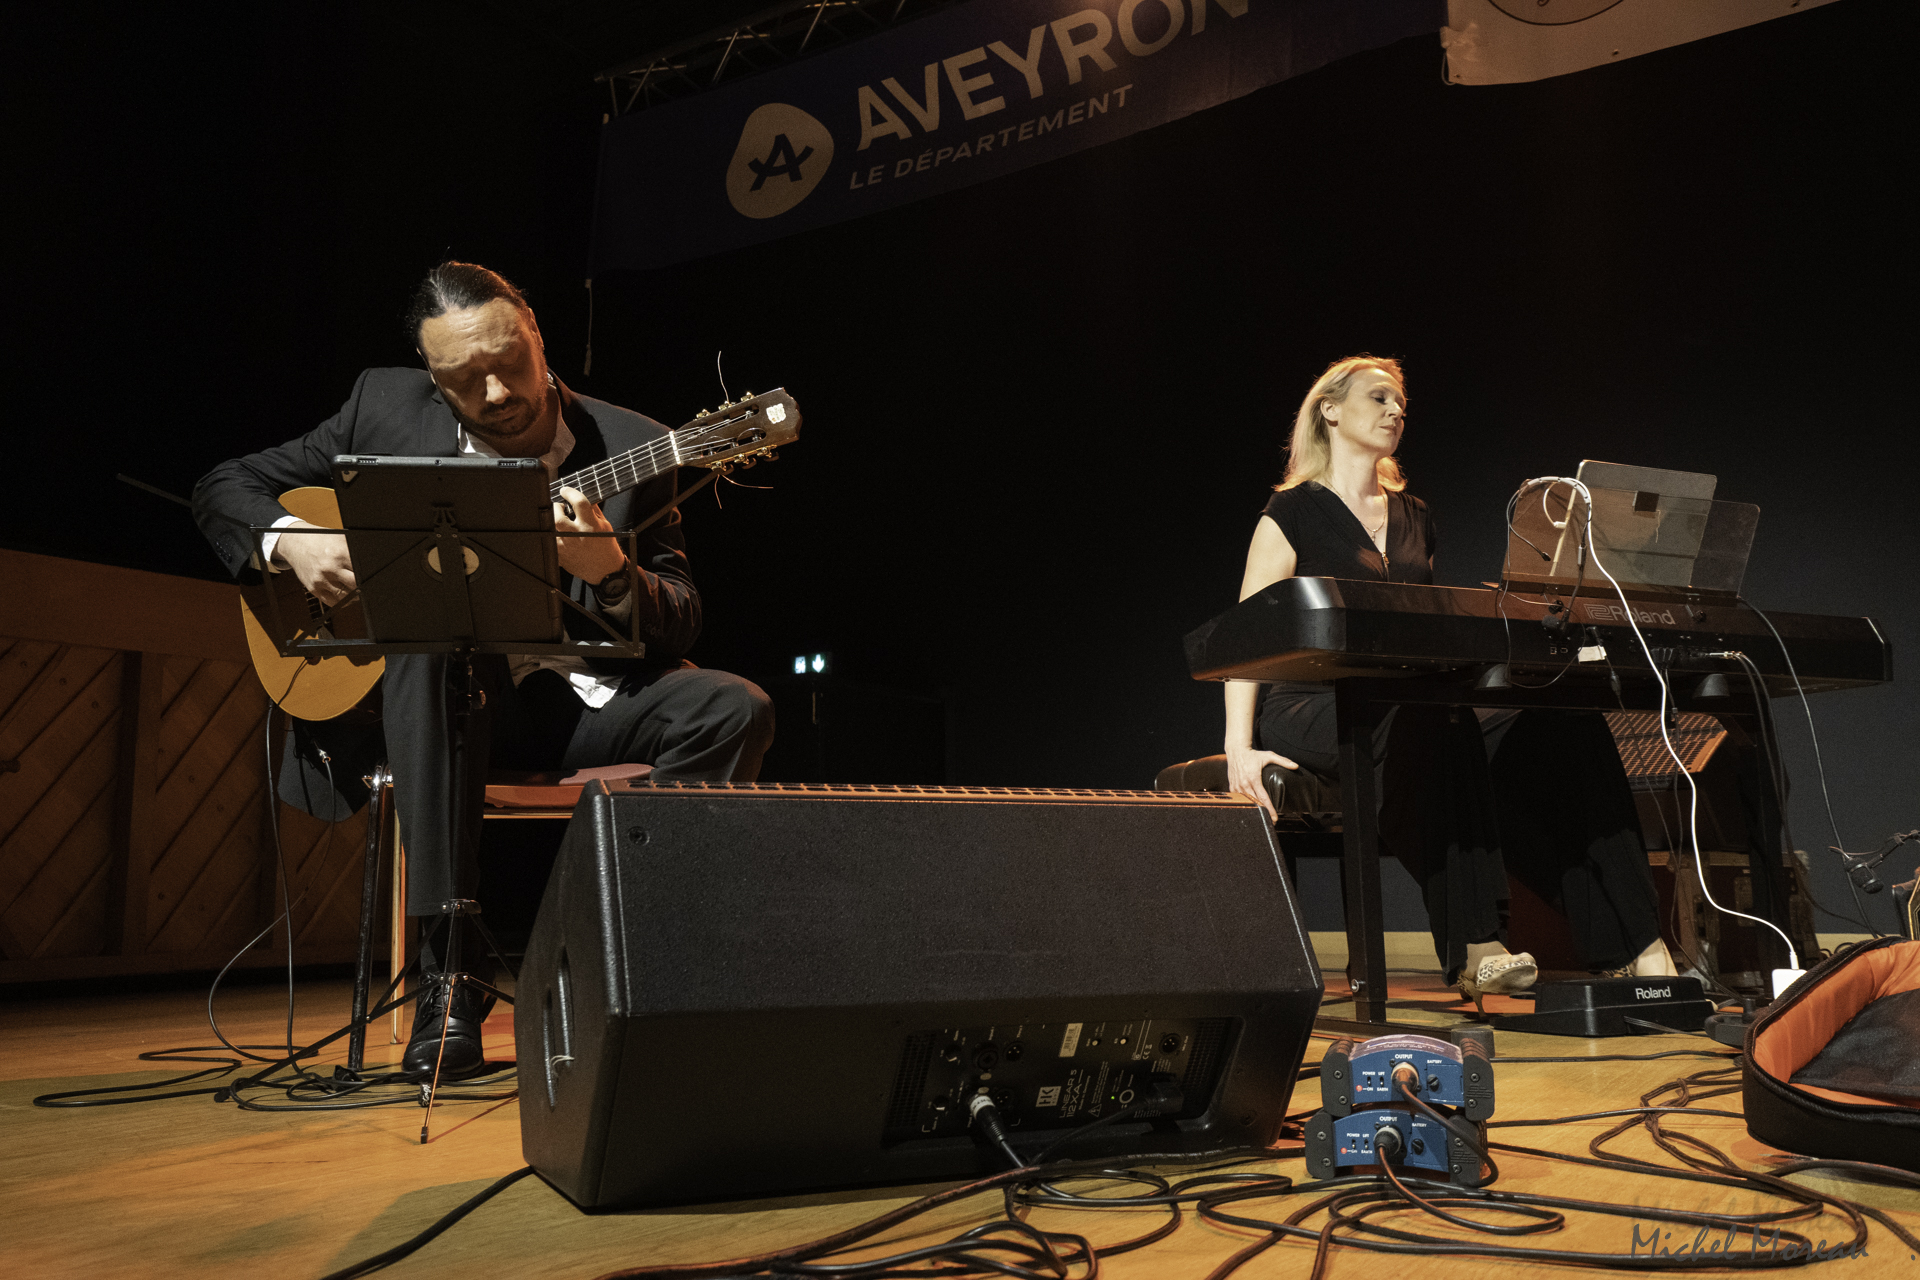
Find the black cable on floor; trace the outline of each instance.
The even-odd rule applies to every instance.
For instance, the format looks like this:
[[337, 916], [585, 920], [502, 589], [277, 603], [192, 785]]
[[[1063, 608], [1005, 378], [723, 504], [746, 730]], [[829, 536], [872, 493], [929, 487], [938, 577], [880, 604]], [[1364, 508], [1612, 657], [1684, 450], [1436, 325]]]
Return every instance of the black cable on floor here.
[[[396, 976], [364, 1018], [277, 1059], [248, 1051], [279, 1048], [265, 1045], [234, 1045], [222, 1035], [222, 1046], [193, 1046], [140, 1053], [137, 1059], [150, 1062], [182, 1061], [212, 1063], [208, 1068], [162, 1081], [52, 1093], [32, 1099], [35, 1106], [62, 1108], [119, 1105], [189, 1096], [212, 1096], [217, 1103], [230, 1101], [244, 1111], [295, 1111], [348, 1110], [419, 1103], [420, 1077], [408, 1072], [325, 1076], [298, 1065], [360, 1026], [369, 1025], [414, 997], [389, 998], [411, 968]], [[517, 1071], [517, 1064], [452, 1082], [436, 1096], [443, 1101], [500, 1101], [514, 1096], [518, 1088], [509, 1086]], [[222, 1078], [246, 1065], [241, 1058], [184, 1056], [214, 1052], [221, 1047], [265, 1066], [228, 1084], [175, 1091], [172, 1086], [210, 1077]], [[260, 1102], [247, 1094], [252, 1090], [278, 1090], [286, 1096], [286, 1103]], [[292, 1069], [291, 1078], [276, 1078], [285, 1069]]]
[[328, 1274], [321, 1280], [348, 1280], [375, 1272], [414, 1253], [485, 1203], [517, 1182], [533, 1174], [535, 1170], [529, 1165], [505, 1175], [437, 1220], [426, 1228], [401, 1244]]
[[[1261, 1231], [1264, 1236], [1218, 1265], [1208, 1280], [1223, 1280], [1283, 1238], [1314, 1242], [1316, 1275], [1337, 1247], [1413, 1256], [1475, 1256], [1631, 1270], [1678, 1270], [1796, 1266], [1823, 1260], [1811, 1238], [1782, 1226], [1834, 1211], [1854, 1225], [1853, 1237], [1827, 1249], [1826, 1257], [1858, 1253], [1865, 1244], [1868, 1218], [1920, 1252], [1920, 1241], [1880, 1210], [1785, 1181], [1788, 1174], [1826, 1169], [1920, 1187], [1920, 1176], [1862, 1162], [1801, 1160], [1770, 1171], [1745, 1171], [1706, 1141], [1659, 1128], [1662, 1119], [1681, 1113], [1732, 1117], [1740, 1114], [1690, 1106], [1693, 1101], [1739, 1090], [1731, 1068], [1715, 1067], [1662, 1085], [1642, 1096], [1640, 1108], [1494, 1123], [1543, 1126], [1619, 1116], [1626, 1120], [1592, 1140], [1590, 1158], [1499, 1143], [1491, 1148], [1562, 1162], [1756, 1192], [1788, 1202], [1780, 1207], [1742, 1214], [1709, 1213], [1467, 1187], [1397, 1174], [1351, 1175], [1302, 1184], [1281, 1173], [1214, 1173], [1240, 1163], [1297, 1158], [1300, 1153], [1251, 1149], [1175, 1183], [1141, 1166], [1187, 1163], [1228, 1153], [1137, 1155], [1118, 1160], [1063, 1161], [1038, 1168], [1032, 1163], [936, 1193], [819, 1240], [769, 1253], [706, 1263], [645, 1266], [609, 1272], [601, 1280], [795, 1275], [850, 1280], [909, 1275], [1002, 1275], [1043, 1280], [1060, 1280], [1077, 1266], [1096, 1276], [1100, 1257], [1145, 1247], [1176, 1230], [1185, 1204], [1217, 1224]], [[1534, 1235], [1559, 1229], [1568, 1210], [1726, 1233], [1742, 1242], [1735, 1250], [1692, 1256], [1606, 1253], [1435, 1236], [1374, 1220], [1410, 1209], [1494, 1236]], [[825, 1260], [936, 1208], [991, 1190], [1002, 1191], [1007, 1214], [948, 1240], [883, 1257], [845, 1263]], [[1168, 1219], [1132, 1239], [1097, 1248], [1079, 1234], [1035, 1229], [1018, 1215], [1028, 1207], [1116, 1209], [1162, 1207]], [[526, 1168], [501, 1179], [403, 1244], [324, 1278], [338, 1280], [365, 1275], [412, 1253], [532, 1169]], [[1604, 1143], [1638, 1124], [1646, 1127], [1658, 1145], [1688, 1167], [1677, 1168], [1605, 1152]], [[1228, 1210], [1240, 1202], [1295, 1195], [1316, 1197], [1280, 1222]], [[1153, 1189], [1148, 1195], [1098, 1196], [1061, 1190], [1060, 1183], [1129, 1181]], [[1644, 1060], [1670, 1056], [1737, 1057], [1694, 1049], [1651, 1054], [1539, 1059], [1546, 1061]], [[1517, 1216], [1512, 1224], [1459, 1217], [1462, 1208]], [[1301, 1225], [1324, 1209], [1328, 1219], [1318, 1227]], [[1677, 1093], [1677, 1106], [1655, 1103], [1667, 1093]]]
[[1740, 1058], [1740, 1053], [1734, 1050], [1720, 1051], [1697, 1049], [1677, 1049], [1646, 1054], [1613, 1054], [1550, 1056], [1514, 1056], [1500, 1055], [1494, 1059], [1496, 1063], [1573, 1063], [1623, 1061], [1646, 1061], [1683, 1056], [1730, 1060]]
[[[32, 1106], [51, 1108], [75, 1108], [126, 1104], [180, 1097], [218, 1094], [225, 1091], [225, 1086], [181, 1090], [152, 1094], [143, 1091], [166, 1088], [210, 1076], [221, 1077], [244, 1065], [239, 1059], [191, 1057], [179, 1056], [210, 1051], [214, 1046], [193, 1046], [138, 1054], [140, 1061], [210, 1062], [218, 1065], [165, 1080], [138, 1084], [51, 1093], [32, 1098]], [[105, 1095], [138, 1092], [143, 1095], [135, 1097], [110, 1097]], [[246, 1045], [237, 1049], [274, 1048], [278, 1046]]]

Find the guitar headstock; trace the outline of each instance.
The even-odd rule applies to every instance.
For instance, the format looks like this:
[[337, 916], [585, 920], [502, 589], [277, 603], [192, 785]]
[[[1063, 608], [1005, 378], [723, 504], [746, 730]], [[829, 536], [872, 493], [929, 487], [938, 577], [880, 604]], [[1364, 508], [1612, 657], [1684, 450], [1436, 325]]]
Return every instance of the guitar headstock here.
[[801, 415], [796, 401], [782, 388], [758, 395], [748, 392], [736, 401], [726, 402], [714, 410], [704, 411], [673, 433], [677, 458], [682, 466], [707, 468], [726, 473], [736, 466], [751, 467], [762, 457], [773, 460], [777, 448], [798, 438]]

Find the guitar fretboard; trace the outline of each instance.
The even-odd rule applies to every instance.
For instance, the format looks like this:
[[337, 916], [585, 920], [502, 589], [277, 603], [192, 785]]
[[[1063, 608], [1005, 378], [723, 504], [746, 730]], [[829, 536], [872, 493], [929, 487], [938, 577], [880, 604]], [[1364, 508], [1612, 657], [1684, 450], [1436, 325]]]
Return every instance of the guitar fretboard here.
[[679, 465], [679, 457], [674, 432], [666, 436], [553, 482], [550, 487], [550, 498], [558, 502], [562, 486], [576, 488], [596, 505], [619, 493], [637, 486]]
[[799, 420], [797, 405], [781, 389], [755, 397], [745, 397], [737, 404], [727, 404], [658, 439], [561, 478], [550, 485], [550, 498], [558, 502], [562, 486], [575, 488], [596, 504], [681, 466], [725, 469], [740, 457], [772, 456], [772, 449], [796, 436]]

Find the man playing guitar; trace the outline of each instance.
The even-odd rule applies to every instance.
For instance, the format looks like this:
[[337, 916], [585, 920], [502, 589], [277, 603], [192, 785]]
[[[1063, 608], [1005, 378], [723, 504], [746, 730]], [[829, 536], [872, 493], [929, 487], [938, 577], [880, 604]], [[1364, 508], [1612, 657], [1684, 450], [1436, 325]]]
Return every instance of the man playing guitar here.
[[[465, 728], [465, 759], [455, 759], [450, 716], [468, 703], [468, 689], [449, 689], [450, 659], [437, 653], [388, 656], [376, 715], [366, 708], [330, 721], [293, 720], [283, 759], [280, 793], [288, 802], [329, 821], [349, 816], [367, 796], [362, 780], [384, 756], [393, 776], [413, 911], [434, 918], [444, 901], [475, 897], [478, 837], [487, 766], [562, 771], [619, 763], [650, 763], [660, 780], [752, 780], [774, 733], [771, 702], [757, 686], [739, 677], [682, 662], [701, 629], [700, 597], [689, 573], [679, 512], [670, 512], [637, 535], [635, 563], [628, 561], [621, 539], [565, 536], [631, 527], [673, 501], [671, 472], [596, 505], [575, 488], [563, 488], [553, 511], [564, 585], [573, 599], [627, 635], [636, 621], [648, 655], [642, 660], [585, 660], [573, 657], [476, 655], [471, 676], [481, 694]], [[216, 466], [194, 489], [195, 518], [232, 574], [258, 580], [249, 527], [319, 528], [292, 515], [276, 496], [302, 486], [329, 486], [334, 454], [539, 457], [553, 478], [665, 437], [666, 429], [648, 417], [573, 393], [549, 371], [536, 319], [518, 289], [487, 268], [449, 261], [432, 270], [416, 291], [406, 322], [426, 369], [367, 369], [338, 414], [292, 442]], [[492, 1000], [462, 984], [451, 997], [422, 998], [404, 1061], [408, 1072], [432, 1072], [447, 1023], [442, 1075], [469, 1073], [481, 1067], [480, 1027]], [[345, 536], [330, 532], [265, 536], [268, 572], [289, 572], [325, 606], [340, 602], [356, 587]], [[463, 967], [486, 980], [491, 963], [477, 937], [462, 935]], [[422, 940], [421, 963], [428, 979], [440, 971], [434, 938]]]

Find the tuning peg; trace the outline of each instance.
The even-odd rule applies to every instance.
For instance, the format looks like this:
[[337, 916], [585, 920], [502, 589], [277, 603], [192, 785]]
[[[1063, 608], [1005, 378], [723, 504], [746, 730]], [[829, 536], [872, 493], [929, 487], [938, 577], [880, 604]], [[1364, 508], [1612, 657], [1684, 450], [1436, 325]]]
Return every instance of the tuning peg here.
[[749, 390], [743, 393], [742, 402], [751, 401], [754, 397], [754, 393]]
[[776, 450], [767, 450], [764, 454], [766, 460], [771, 461], [777, 460], [778, 455]]
[[742, 469], [750, 469], [756, 465], [758, 458], [752, 455], [748, 455], [741, 460], [740, 465]]

